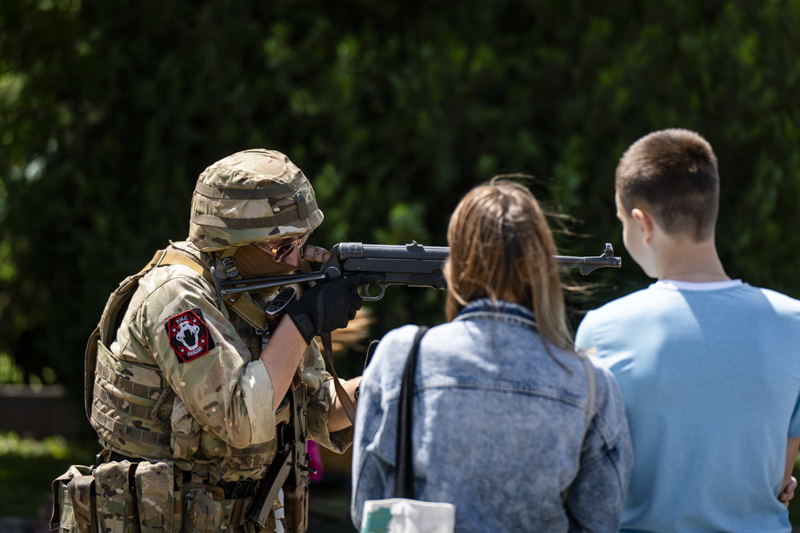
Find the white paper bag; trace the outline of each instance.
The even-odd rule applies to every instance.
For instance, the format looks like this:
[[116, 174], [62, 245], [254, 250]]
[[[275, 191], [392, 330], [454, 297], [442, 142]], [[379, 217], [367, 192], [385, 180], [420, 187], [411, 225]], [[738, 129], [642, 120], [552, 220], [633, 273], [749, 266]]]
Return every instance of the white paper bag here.
[[393, 498], [381, 500], [369, 500], [365, 502], [361, 529], [361, 533], [453, 533], [455, 521], [455, 506], [448, 503], [438, 503], [421, 501], [402, 498]]

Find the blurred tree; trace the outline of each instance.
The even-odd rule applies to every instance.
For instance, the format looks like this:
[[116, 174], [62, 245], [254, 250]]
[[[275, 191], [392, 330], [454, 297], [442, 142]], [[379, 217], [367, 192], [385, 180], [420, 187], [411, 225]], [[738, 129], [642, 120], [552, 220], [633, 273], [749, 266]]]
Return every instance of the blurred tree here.
[[[189, 1], [4, 0], [0, 8], [0, 349], [32, 376], [48, 365], [79, 395], [83, 347], [109, 293], [123, 277], [139, 269], [156, 248], [186, 235], [190, 196], [198, 172], [217, 159], [246, 147], [281, 149], [310, 176], [327, 219], [312, 240], [327, 247], [340, 240], [444, 245], [448, 214], [471, 186], [502, 172], [526, 172], [538, 177], [529, 186], [553, 209], [578, 218], [558, 239], [569, 253], [596, 254], [608, 240], [626, 260], [622, 271], [595, 273], [603, 288], [574, 305], [589, 307], [641, 287], [648, 280], [623, 252], [613, 205], [613, 174], [617, 159], [628, 145], [651, 130], [676, 126], [697, 130], [710, 140], [720, 160], [723, 194], [718, 234], [721, 255], [731, 275], [800, 296], [791, 258], [800, 243], [790, 218], [800, 187], [800, 32], [800, 0], [664, 2], [548, 2], [540, 0], [438, 2], [318, 1]], [[376, 307], [376, 335], [404, 322], [434, 323], [443, 319], [441, 293], [394, 288]]]

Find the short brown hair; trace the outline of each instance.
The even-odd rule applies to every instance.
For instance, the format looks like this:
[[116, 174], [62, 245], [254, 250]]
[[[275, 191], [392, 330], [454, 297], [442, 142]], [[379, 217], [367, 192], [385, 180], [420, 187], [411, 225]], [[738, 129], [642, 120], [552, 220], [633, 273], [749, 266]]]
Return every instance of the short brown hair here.
[[615, 185], [622, 204], [628, 213], [640, 203], [649, 208], [663, 230], [671, 235], [682, 234], [692, 237], [696, 243], [712, 238], [719, 205], [719, 181], [717, 161], [710, 144], [697, 133], [683, 129], [667, 129], [648, 134], [631, 145], [621, 158], [616, 170]]
[[500, 299], [520, 304], [533, 310], [541, 337], [563, 349], [572, 349], [572, 343], [567, 324], [562, 287], [554, 257], [556, 250], [551, 231], [537, 201], [528, 189], [516, 183], [499, 181], [479, 186], [473, 189], [461, 200], [451, 217], [448, 230], [449, 257], [445, 267], [445, 276], [448, 285], [447, 316], [451, 321], [469, 301], [480, 298]]

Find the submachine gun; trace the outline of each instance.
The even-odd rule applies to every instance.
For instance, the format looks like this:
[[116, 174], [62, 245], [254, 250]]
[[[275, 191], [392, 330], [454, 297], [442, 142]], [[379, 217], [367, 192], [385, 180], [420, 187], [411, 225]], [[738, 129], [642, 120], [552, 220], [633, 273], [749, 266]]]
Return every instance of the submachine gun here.
[[[364, 244], [357, 242], [344, 242], [337, 244], [326, 254], [330, 256], [319, 271], [301, 274], [242, 280], [225, 280], [217, 282], [217, 292], [221, 299], [246, 291], [257, 290], [304, 282], [329, 281], [357, 274], [365, 274], [373, 277], [381, 292], [373, 296], [369, 295], [369, 285], [363, 299], [368, 302], [382, 299], [389, 285], [401, 285], [445, 290], [447, 286], [443, 273], [444, 264], [449, 254], [449, 247], [424, 246], [415, 242], [405, 245]], [[607, 267], [621, 268], [621, 257], [615, 256], [611, 243], [606, 243], [604, 251], [600, 256], [554, 256], [558, 266], [564, 268], [577, 268], [584, 277], [596, 269]]]
[[[235, 294], [305, 282], [329, 281], [358, 274], [369, 275], [380, 288], [379, 294], [371, 295], [367, 284], [363, 297], [364, 301], [376, 301], [382, 299], [389, 285], [402, 285], [443, 290], [447, 288], [443, 270], [449, 251], [448, 247], [423, 246], [415, 242], [404, 246], [343, 242], [336, 245], [329, 251], [316, 247], [306, 247], [306, 257], [313, 255], [322, 259], [323, 265], [319, 271], [293, 275], [237, 280], [219, 280], [212, 270], [220, 305]], [[254, 501], [247, 515], [247, 520], [262, 530], [280, 488], [284, 490], [285, 513], [284, 518], [287, 532], [304, 533], [308, 526], [308, 456], [305, 449], [306, 431], [305, 405], [306, 387], [299, 375], [296, 375], [291, 387], [276, 413], [278, 448], [276, 457], [262, 480]], [[621, 268], [621, 258], [614, 255], [612, 244], [606, 243], [604, 251], [600, 256], [555, 256], [557, 266], [565, 268], [577, 268], [584, 276], [599, 268], [610, 267]], [[281, 304], [268, 306], [266, 312], [273, 319], [295, 295], [292, 289], [276, 298]]]

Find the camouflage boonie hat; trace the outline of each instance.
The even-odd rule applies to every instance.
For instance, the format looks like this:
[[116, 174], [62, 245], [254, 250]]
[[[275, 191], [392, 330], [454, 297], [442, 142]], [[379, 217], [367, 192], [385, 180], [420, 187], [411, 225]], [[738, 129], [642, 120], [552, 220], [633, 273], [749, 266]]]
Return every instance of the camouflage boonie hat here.
[[323, 220], [323, 214], [318, 208], [312, 186], [300, 169], [291, 162], [287, 156], [274, 150], [254, 149], [236, 153], [211, 165], [199, 176], [193, 196], [189, 240], [202, 251], [216, 251], [248, 244], [304, 235], [319, 226]]

